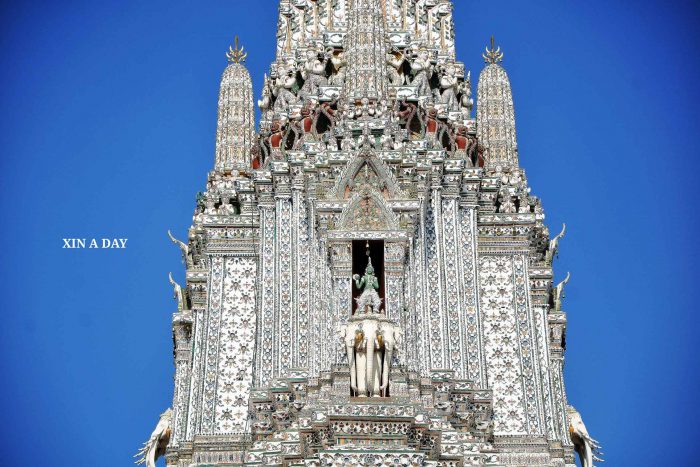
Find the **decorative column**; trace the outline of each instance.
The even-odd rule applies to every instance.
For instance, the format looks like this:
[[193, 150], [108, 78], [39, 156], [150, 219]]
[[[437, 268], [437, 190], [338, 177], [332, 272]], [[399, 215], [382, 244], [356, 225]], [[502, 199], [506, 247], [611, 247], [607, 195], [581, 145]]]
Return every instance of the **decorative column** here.
[[446, 351], [447, 368], [454, 370], [457, 377], [461, 379], [468, 379], [468, 374], [465, 336], [466, 332], [465, 314], [462, 307], [463, 301], [460, 296], [464, 293], [461, 282], [460, 265], [458, 250], [459, 246], [457, 231], [458, 213], [458, 201], [460, 192], [461, 170], [461, 165], [456, 163], [445, 167], [446, 172], [443, 178], [443, 188], [439, 228], [441, 249], [440, 254], [442, 265], [441, 274], [444, 281], [444, 307], [442, 311], [446, 319], [446, 339], [449, 347]]
[[[322, 271], [326, 268], [325, 255], [320, 253], [327, 251], [320, 244], [316, 222], [317, 216], [315, 208], [315, 202], [317, 198], [315, 183], [310, 183], [307, 189], [307, 226], [309, 238], [309, 290], [310, 302], [309, 306], [310, 326], [309, 333], [313, 336], [321, 336], [322, 318], [325, 314], [323, 304], [325, 300]], [[320, 370], [321, 348], [322, 343], [318, 342], [309, 346], [309, 369], [311, 374], [317, 374]]]
[[275, 321], [274, 326], [276, 330], [273, 347], [276, 357], [273, 361], [274, 369], [274, 377], [284, 376], [289, 369], [293, 367], [292, 358], [297, 341], [297, 337], [293, 333], [296, 323], [294, 322], [293, 295], [292, 232], [293, 218], [292, 214], [291, 189], [291, 178], [287, 175], [282, 175], [280, 170], [280, 175], [274, 175], [275, 197], [275, 223], [276, 227], [275, 244], [275, 266], [276, 272], [275, 279]]
[[411, 277], [413, 281], [413, 295], [414, 299], [413, 310], [415, 317], [416, 340], [419, 357], [418, 361], [419, 369], [423, 374], [429, 374], [430, 368], [430, 316], [427, 302], [429, 291], [427, 281], [427, 270], [425, 256], [425, 246], [427, 234], [426, 221], [426, 214], [429, 197], [427, 187], [423, 181], [427, 175], [422, 167], [417, 177], [421, 182], [417, 189], [417, 198], [420, 203], [418, 221], [414, 243], [412, 250], [412, 269]]
[[171, 446], [178, 446], [181, 442], [185, 440], [187, 427], [190, 384], [191, 380], [192, 348], [192, 311], [187, 310], [173, 314], [173, 328], [174, 350], [175, 369], [173, 405], [174, 409], [173, 432], [172, 437]]
[[186, 433], [184, 439], [191, 442], [201, 426], [202, 412], [201, 404], [202, 400], [202, 391], [205, 359], [204, 354], [206, 346], [206, 333], [208, 325], [208, 314], [205, 309], [195, 309], [193, 312], [193, 354], [191, 368], [191, 379], [190, 383], [188, 407], [188, 413]]
[[214, 435], [214, 423], [216, 404], [217, 368], [219, 353], [219, 344], [224, 275], [224, 256], [220, 254], [209, 254], [209, 291], [206, 310], [207, 327], [204, 338], [205, 342], [201, 350], [204, 354], [204, 364], [202, 382], [202, 400], [200, 409], [201, 413], [201, 422], [195, 434]]
[[[352, 300], [352, 245], [350, 241], [334, 242], [330, 245], [331, 255], [331, 271], [333, 306], [332, 321], [327, 324], [333, 340], [330, 342], [337, 342], [339, 338], [336, 335], [336, 331], [339, 324], [346, 323], [352, 314], [353, 305]], [[340, 351], [340, 346], [336, 345], [328, 351], [335, 356], [333, 363], [338, 364], [344, 362], [343, 352]]]
[[487, 384], [483, 351], [482, 324], [478, 308], [479, 297], [477, 271], [477, 214], [476, 201], [463, 199], [459, 204], [458, 227], [459, 235], [458, 239], [460, 264], [459, 268], [460, 286], [462, 291], [461, 298], [461, 307], [465, 322], [466, 330], [465, 334], [466, 342], [467, 377], [476, 383], [478, 387], [486, 387]]
[[[406, 279], [409, 272], [405, 254], [409, 251], [408, 245], [402, 242], [396, 242], [386, 241], [384, 250], [385, 264], [385, 302], [384, 307], [387, 318], [397, 323], [407, 336], [413, 336], [416, 332], [413, 319], [415, 314], [415, 310], [409, 309], [406, 302], [405, 291], [407, 286]], [[402, 364], [413, 367], [417, 354], [414, 343], [416, 339], [412, 338], [408, 344], [409, 339], [404, 339], [403, 346], [398, 354]]]
[[293, 235], [293, 247], [297, 254], [293, 257], [294, 267], [293, 315], [294, 333], [297, 337], [293, 357], [293, 367], [307, 369], [310, 365], [310, 348], [309, 335], [311, 298], [310, 261], [309, 215], [306, 201], [304, 197], [304, 175], [300, 164], [293, 168], [294, 172], [292, 183]]
[[[565, 417], [565, 404], [556, 403], [552, 398], [556, 396], [553, 391], [552, 376], [553, 370], [551, 350], [552, 346], [551, 339], [552, 334], [548, 320], [552, 275], [551, 268], [534, 266], [529, 271], [532, 307], [535, 320], [537, 350], [541, 376], [541, 387], [543, 398], [546, 431], [551, 451], [559, 457], [563, 457], [561, 438], [563, 434], [568, 437], [568, 428], [561, 424], [561, 419]], [[532, 262], [533, 256], [531, 256], [531, 264], [537, 264]], [[558, 343], [561, 345], [561, 338]]]
[[328, 214], [322, 213], [318, 215], [317, 247], [317, 263], [321, 269], [318, 273], [318, 291], [316, 304], [318, 308], [315, 312], [318, 321], [316, 326], [318, 339], [317, 349], [318, 355], [318, 371], [328, 371], [335, 360], [335, 354], [333, 350], [333, 344], [338, 342], [332, 324], [335, 320], [335, 297], [333, 291], [333, 276], [331, 272], [331, 249], [328, 245], [327, 235], [329, 224]]
[[557, 438], [560, 440], [565, 451], [565, 456], [570, 457], [573, 461], [573, 446], [569, 434], [568, 428], [567, 405], [568, 401], [565, 390], [563, 373], [564, 371], [564, 342], [567, 322], [566, 313], [560, 310], [550, 310], [548, 314], [549, 344], [550, 364], [552, 379], [553, 398], [555, 407], [555, 424], [557, 431]]
[[[422, 356], [420, 339], [421, 327], [421, 317], [422, 307], [417, 307], [416, 293], [418, 286], [416, 275], [412, 272], [416, 270], [415, 248], [414, 246], [415, 240], [415, 235], [411, 235], [407, 248], [407, 257], [404, 266], [404, 306], [401, 323], [404, 327], [405, 332], [404, 347], [406, 358], [405, 363], [410, 371], [420, 372], [421, 367], [420, 363]], [[410, 232], [415, 233], [415, 226]]]
[[406, 329], [402, 320], [404, 304], [403, 296], [404, 282], [404, 268], [406, 247], [403, 243], [386, 241], [384, 247], [384, 252], [385, 298], [384, 309], [388, 318], [402, 323], [403, 329]]
[[442, 260], [442, 241], [440, 232], [442, 223], [441, 194], [442, 189], [438, 176], [431, 187], [431, 197], [426, 218], [425, 231], [426, 280], [426, 302], [428, 314], [428, 324], [427, 328], [429, 333], [425, 335], [429, 340], [430, 362], [429, 370], [439, 370], [449, 368], [446, 356], [449, 350], [449, 341], [447, 337], [447, 320], [444, 304], [444, 295], [445, 291], [443, 281]]
[[260, 214], [260, 237], [259, 250], [260, 266], [258, 276], [258, 304], [259, 302], [258, 313], [260, 325], [257, 332], [258, 351], [256, 357], [255, 385], [259, 387], [265, 386], [270, 383], [274, 375], [273, 352], [275, 345], [274, 333], [275, 321], [275, 212], [274, 197], [272, 191], [272, 182], [269, 172], [259, 176], [256, 185], [259, 200], [258, 207]]

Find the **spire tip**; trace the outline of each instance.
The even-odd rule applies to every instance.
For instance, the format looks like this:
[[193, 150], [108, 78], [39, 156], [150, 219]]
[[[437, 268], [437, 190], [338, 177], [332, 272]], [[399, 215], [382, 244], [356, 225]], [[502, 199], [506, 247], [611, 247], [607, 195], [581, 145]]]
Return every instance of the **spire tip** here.
[[500, 46], [495, 48], [495, 42], [493, 34], [490, 39], [490, 49], [487, 45], [485, 52], [482, 56], [486, 63], [493, 64], [502, 62], [504, 54], [501, 50]]
[[234, 47], [229, 46], [229, 50], [226, 54], [227, 58], [230, 63], [244, 63], [248, 55], [246, 51], [245, 53], [244, 47], [239, 47], [239, 39], [237, 34], [234, 39]]

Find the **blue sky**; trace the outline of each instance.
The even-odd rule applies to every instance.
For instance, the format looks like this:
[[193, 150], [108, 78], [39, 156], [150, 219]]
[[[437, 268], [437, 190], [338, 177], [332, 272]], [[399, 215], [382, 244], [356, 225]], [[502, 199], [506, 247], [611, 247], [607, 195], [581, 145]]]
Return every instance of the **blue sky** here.
[[[218, 81], [226, 63], [224, 54], [236, 33], [249, 52], [248, 64], [258, 96], [263, 74], [274, 57], [277, 1], [74, 1], [66, 2], [3, 2], [0, 6], [0, 171], [0, 204], [5, 215], [1, 232], [4, 313], [0, 330], [3, 465], [124, 466], [151, 431], [160, 412], [171, 403], [173, 373], [169, 317], [175, 308], [167, 278], [169, 270], [182, 281], [179, 253], [166, 237], [168, 227], [183, 238], [190, 223], [195, 200], [213, 163]], [[570, 400], [582, 413], [592, 435], [602, 442], [609, 466], [691, 466], [690, 448], [698, 438], [697, 300], [690, 302], [698, 276], [697, 219], [699, 37], [700, 7], [693, 1], [577, 2], [468, 1], [458, 1], [455, 10], [458, 56], [477, 77], [482, 65], [481, 53], [492, 33], [502, 48], [514, 91], [520, 157], [535, 195], [541, 196], [552, 232], [566, 221], [568, 228], [556, 266], [557, 277], [573, 273], [565, 304], [569, 317], [566, 381]], [[127, 250], [62, 250], [62, 237], [128, 237]]]

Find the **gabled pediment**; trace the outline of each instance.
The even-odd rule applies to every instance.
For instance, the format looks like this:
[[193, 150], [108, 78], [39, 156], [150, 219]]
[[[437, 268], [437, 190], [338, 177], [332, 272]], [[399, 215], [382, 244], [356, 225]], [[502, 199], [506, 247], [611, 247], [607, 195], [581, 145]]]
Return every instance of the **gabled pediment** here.
[[354, 192], [366, 189], [372, 189], [378, 192], [386, 199], [403, 199], [407, 198], [406, 194], [402, 191], [395, 177], [387, 165], [382, 160], [378, 158], [373, 151], [357, 153], [348, 163], [333, 188], [328, 194], [328, 198], [345, 199], [350, 198]]
[[399, 222], [397, 217], [388, 206], [384, 198], [378, 190], [362, 188], [361, 190], [353, 192], [349, 202], [341, 214], [339, 224], [341, 230], [399, 230]]

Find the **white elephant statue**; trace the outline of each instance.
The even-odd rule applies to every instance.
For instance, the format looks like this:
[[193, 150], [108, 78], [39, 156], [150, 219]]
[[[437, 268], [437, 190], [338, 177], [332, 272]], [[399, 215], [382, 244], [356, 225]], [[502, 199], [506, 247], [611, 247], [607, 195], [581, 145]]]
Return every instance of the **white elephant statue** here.
[[346, 352], [350, 373], [350, 385], [355, 396], [362, 397], [377, 397], [386, 396], [388, 389], [391, 363], [397, 347], [401, 345], [402, 339], [402, 333], [396, 324], [384, 317], [374, 314], [360, 314], [352, 317], [348, 323], [340, 327], [340, 332]]
[[581, 416], [579, 412], [572, 406], [568, 404], [567, 409], [567, 413], [569, 420], [569, 431], [571, 440], [574, 445], [575, 450], [579, 456], [582, 467], [594, 467], [593, 461], [604, 462], [599, 456], [602, 456], [599, 443], [589, 435]]
[[390, 371], [393, 357], [397, 349], [401, 347], [403, 342], [403, 332], [397, 325], [383, 323], [380, 336], [381, 338], [380, 346], [383, 346], [384, 355], [383, 355], [382, 370], [380, 392], [381, 396], [386, 396], [389, 383]]
[[157, 459], [164, 455], [172, 433], [172, 428], [173, 410], [169, 407], [165, 412], [161, 414], [158, 424], [152, 433], [148, 441], [146, 441], [142, 447], [134, 457], [139, 458], [134, 462], [137, 464], [146, 464], [147, 467], [155, 467]]
[[[366, 355], [359, 355], [360, 361], [358, 366], [358, 357], [356, 349], [363, 348], [365, 340], [364, 334], [360, 328], [356, 326], [352, 326], [348, 324], [339, 326], [339, 333], [343, 341], [344, 348], [348, 359], [348, 363], [350, 370], [350, 382], [352, 391], [356, 394], [360, 393], [358, 386], [357, 369], [359, 365], [364, 370], [366, 367]], [[366, 385], [364, 385], [363, 392], [366, 391]]]

